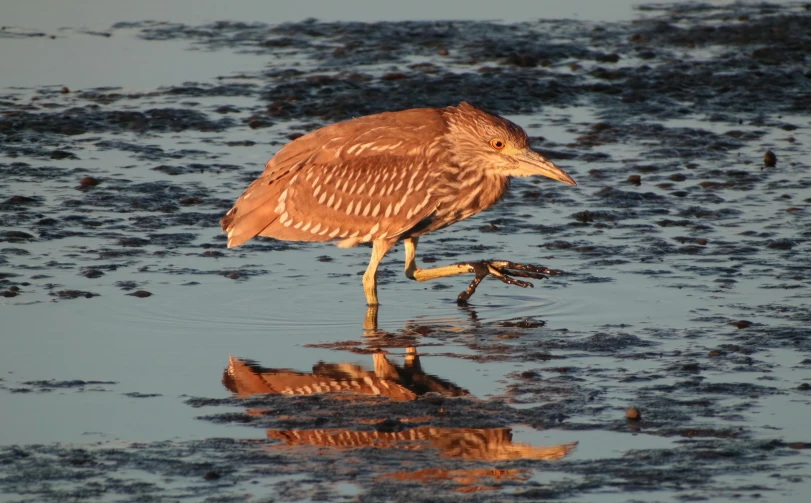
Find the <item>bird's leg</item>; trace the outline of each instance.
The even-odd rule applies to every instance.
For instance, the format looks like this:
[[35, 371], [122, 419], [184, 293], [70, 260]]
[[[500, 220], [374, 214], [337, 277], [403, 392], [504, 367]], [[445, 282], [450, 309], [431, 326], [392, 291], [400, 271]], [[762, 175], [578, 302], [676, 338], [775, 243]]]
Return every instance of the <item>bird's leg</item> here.
[[405, 274], [409, 278], [420, 282], [438, 278], [471, 273], [475, 275], [467, 289], [458, 296], [458, 302], [463, 303], [472, 296], [480, 282], [487, 276], [492, 276], [507, 284], [517, 285], [523, 288], [533, 287], [532, 283], [516, 279], [514, 277], [523, 277], [537, 279], [544, 279], [549, 275], [555, 275], [563, 272], [540, 266], [520, 264], [507, 261], [485, 261], [467, 262], [427, 269], [421, 269], [416, 266], [415, 255], [417, 238], [408, 238], [404, 240], [406, 257], [405, 268]]
[[369, 336], [374, 336], [378, 329], [378, 305], [368, 305], [367, 308], [363, 324], [363, 329], [364, 335]]
[[375, 240], [373, 243], [373, 249], [369, 264], [363, 276], [363, 286], [368, 306], [378, 306], [376, 284], [376, 274], [378, 266], [383, 257], [395, 242], [384, 240]]

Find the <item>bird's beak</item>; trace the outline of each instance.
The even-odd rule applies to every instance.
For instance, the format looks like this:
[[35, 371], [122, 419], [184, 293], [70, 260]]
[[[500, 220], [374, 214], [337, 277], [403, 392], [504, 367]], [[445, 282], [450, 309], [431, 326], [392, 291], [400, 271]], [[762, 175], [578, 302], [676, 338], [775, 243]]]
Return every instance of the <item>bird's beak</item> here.
[[541, 175], [576, 187], [576, 182], [563, 170], [539, 154], [531, 150], [527, 149], [514, 156], [518, 161], [519, 165], [516, 171], [516, 176], [522, 176]]

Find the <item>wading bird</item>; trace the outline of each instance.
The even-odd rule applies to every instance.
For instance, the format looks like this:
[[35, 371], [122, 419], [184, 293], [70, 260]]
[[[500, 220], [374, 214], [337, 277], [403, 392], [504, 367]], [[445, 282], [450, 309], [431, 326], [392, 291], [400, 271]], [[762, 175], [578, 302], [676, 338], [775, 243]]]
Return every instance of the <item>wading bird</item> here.
[[459, 295], [459, 302], [466, 301], [484, 277], [493, 276], [506, 283], [525, 287], [533, 285], [513, 277], [541, 278], [557, 272], [543, 267], [503, 261], [476, 261], [426, 269], [417, 267], [414, 257], [419, 236], [467, 218], [495, 204], [505, 193], [511, 177], [539, 175], [576, 186], [573, 179], [557, 166], [529, 148], [526, 133], [514, 123], [463, 102], [457, 106], [435, 109], [425, 108], [375, 114], [329, 125], [293, 140], [268, 161], [262, 174], [247, 188], [219, 223], [227, 234], [229, 248], [237, 246], [257, 235], [291, 241], [338, 241], [338, 247], [352, 247], [362, 243], [372, 242], [372, 256], [362, 280], [368, 306], [377, 306], [376, 271], [383, 256], [399, 240], [405, 241], [405, 273], [408, 278], [418, 281], [469, 273], [476, 275], [469, 287]]

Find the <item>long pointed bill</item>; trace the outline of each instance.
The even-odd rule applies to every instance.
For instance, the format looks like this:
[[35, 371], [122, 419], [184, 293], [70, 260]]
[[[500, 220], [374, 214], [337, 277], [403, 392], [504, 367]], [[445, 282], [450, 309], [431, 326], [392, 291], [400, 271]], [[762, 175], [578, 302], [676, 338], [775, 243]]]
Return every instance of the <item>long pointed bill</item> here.
[[514, 157], [520, 162], [514, 176], [522, 176], [541, 175], [576, 187], [576, 182], [563, 170], [539, 154], [531, 150], [527, 149]]

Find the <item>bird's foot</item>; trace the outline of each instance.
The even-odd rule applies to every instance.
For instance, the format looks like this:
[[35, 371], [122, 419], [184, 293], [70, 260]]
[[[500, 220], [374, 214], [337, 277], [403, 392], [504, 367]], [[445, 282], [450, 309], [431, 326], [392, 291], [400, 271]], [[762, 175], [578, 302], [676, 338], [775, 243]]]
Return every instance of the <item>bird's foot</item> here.
[[494, 277], [507, 284], [519, 286], [523, 288], [534, 287], [532, 283], [515, 278], [520, 277], [538, 279], [544, 279], [552, 275], [557, 275], [564, 271], [544, 267], [527, 264], [521, 264], [508, 261], [494, 260], [492, 261], [483, 261], [471, 262], [466, 264], [475, 276], [465, 291], [459, 294], [457, 301], [460, 305], [464, 305], [467, 301], [475, 292], [479, 284], [485, 277], [490, 276]]

